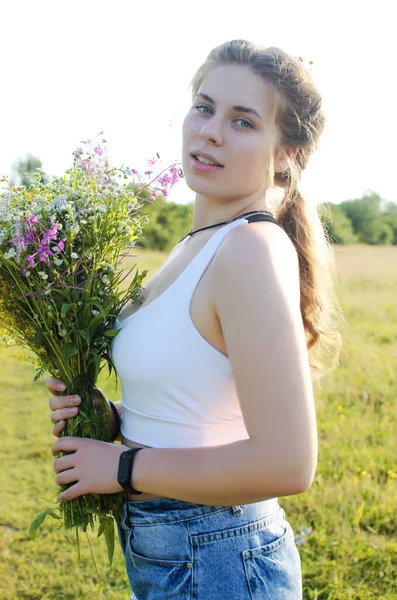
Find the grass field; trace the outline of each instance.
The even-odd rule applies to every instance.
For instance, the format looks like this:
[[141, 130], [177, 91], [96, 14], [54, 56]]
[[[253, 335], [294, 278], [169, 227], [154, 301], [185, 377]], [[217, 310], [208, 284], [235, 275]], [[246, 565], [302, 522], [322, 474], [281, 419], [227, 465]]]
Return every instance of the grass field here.
[[[319, 441], [319, 465], [312, 488], [299, 496], [279, 499], [295, 532], [302, 560], [305, 599], [328, 600], [395, 600], [397, 596], [397, 416], [396, 412], [397, 372], [397, 247], [337, 247], [336, 251], [339, 275], [338, 294], [347, 319], [341, 330], [344, 342], [339, 368], [324, 379], [322, 391], [316, 394]], [[107, 570], [106, 550], [102, 538], [93, 540], [93, 549], [104, 584], [104, 589], [99, 586], [87, 543], [83, 543], [81, 564], [77, 562], [75, 549], [62, 533], [55, 531], [55, 521], [45, 523], [35, 543], [28, 539], [28, 529], [33, 518], [46, 507], [46, 500], [55, 501], [56, 494], [50, 449], [53, 439], [49, 422], [48, 393], [41, 382], [33, 383], [34, 369], [29, 363], [17, 361], [14, 348], [1, 351], [1, 391], [0, 450], [1, 454], [0, 487], [0, 600], [65, 600], [101, 598], [127, 600], [130, 594], [121, 552], [117, 545], [112, 571]], [[138, 251], [139, 269], [150, 268], [150, 276], [164, 258], [163, 254]], [[101, 386], [110, 397], [117, 400], [120, 394], [114, 390], [114, 381], [101, 378]]]

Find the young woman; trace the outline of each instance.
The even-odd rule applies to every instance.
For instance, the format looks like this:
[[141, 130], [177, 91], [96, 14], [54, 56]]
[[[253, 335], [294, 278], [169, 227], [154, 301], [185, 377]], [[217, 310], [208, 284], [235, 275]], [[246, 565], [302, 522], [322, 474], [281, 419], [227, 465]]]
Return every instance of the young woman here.
[[[214, 49], [192, 79], [193, 102], [183, 124], [183, 169], [188, 186], [196, 193], [193, 229], [179, 242], [144, 291], [142, 306], [125, 306], [115, 325], [122, 329], [113, 344], [113, 358], [122, 383], [122, 401], [116, 405], [122, 420], [121, 433], [114, 418], [115, 434], [121, 445], [71, 437], [60, 438], [53, 444], [52, 453], [71, 452], [53, 462], [57, 484], [75, 483], [58, 498], [64, 502], [86, 493], [110, 493], [126, 490], [124, 514], [119, 533], [133, 595], [137, 600], [277, 600], [302, 598], [301, 564], [293, 532], [277, 497], [302, 493], [312, 485], [317, 463], [317, 438], [313, 382], [320, 375], [319, 347], [334, 333], [333, 256], [316, 211], [308, 206], [297, 188], [302, 173], [325, 125], [320, 96], [304, 64], [275, 47], [264, 49], [242, 40], [233, 40]], [[70, 407], [71, 396], [53, 396], [50, 401], [55, 436], [59, 437], [67, 418], [76, 414], [79, 406]], [[275, 186], [285, 187], [284, 198], [273, 217], [269, 210], [268, 191]], [[53, 377], [45, 382], [50, 392], [60, 391]]]

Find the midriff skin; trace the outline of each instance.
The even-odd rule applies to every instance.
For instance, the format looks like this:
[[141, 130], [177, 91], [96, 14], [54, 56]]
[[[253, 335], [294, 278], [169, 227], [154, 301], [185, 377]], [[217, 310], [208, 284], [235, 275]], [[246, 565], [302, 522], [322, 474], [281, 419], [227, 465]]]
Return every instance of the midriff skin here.
[[[118, 318], [121, 321], [148, 305], [169, 288], [190, 263], [208, 240], [219, 228], [215, 228], [202, 232], [205, 236], [188, 238], [174, 249], [166, 260], [152, 277], [149, 284], [145, 287], [139, 304], [131, 304], [124, 307]], [[220, 323], [213, 304], [211, 293], [212, 262], [210, 263], [195, 289], [190, 308], [190, 314], [194, 325], [203, 338], [223, 354], [227, 356], [225, 344]], [[141, 501], [162, 497], [151, 494], [132, 495], [127, 493], [128, 501]], [[133, 441], [121, 436], [121, 443], [132, 448], [147, 448], [151, 447]]]

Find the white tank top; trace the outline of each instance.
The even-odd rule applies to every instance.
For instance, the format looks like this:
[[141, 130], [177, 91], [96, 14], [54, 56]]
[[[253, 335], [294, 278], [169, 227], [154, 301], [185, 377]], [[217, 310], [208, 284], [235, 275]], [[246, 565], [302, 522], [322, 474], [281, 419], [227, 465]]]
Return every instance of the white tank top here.
[[113, 339], [112, 358], [121, 383], [123, 414], [121, 432], [125, 438], [144, 445], [156, 448], [217, 446], [249, 438], [245, 426], [237, 394], [229, 358], [204, 339], [193, 324], [190, 315], [190, 304], [197, 285], [224, 238], [231, 229], [249, 224], [245, 217], [227, 224], [217, 230], [173, 284], [156, 299], [121, 321], [116, 320], [115, 328], [123, 330]]

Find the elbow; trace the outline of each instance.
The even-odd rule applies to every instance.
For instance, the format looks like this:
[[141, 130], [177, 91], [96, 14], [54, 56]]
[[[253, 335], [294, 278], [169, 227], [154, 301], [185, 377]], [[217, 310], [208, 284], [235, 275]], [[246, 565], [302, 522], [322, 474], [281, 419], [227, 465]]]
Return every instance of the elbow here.
[[308, 463], [306, 462], [298, 464], [295, 461], [294, 464], [289, 464], [284, 471], [280, 469], [280, 490], [282, 493], [278, 494], [279, 496], [298, 495], [310, 489], [313, 484], [315, 478], [317, 462], [315, 461]]
[[314, 461], [309, 464], [306, 464], [298, 466], [294, 469], [294, 477], [292, 477], [292, 481], [294, 482], [292, 494], [296, 495], [304, 492], [310, 489], [313, 484], [315, 478], [317, 463], [317, 461]]

